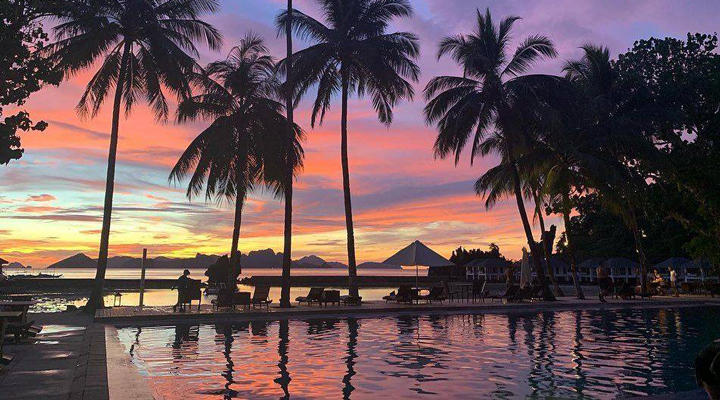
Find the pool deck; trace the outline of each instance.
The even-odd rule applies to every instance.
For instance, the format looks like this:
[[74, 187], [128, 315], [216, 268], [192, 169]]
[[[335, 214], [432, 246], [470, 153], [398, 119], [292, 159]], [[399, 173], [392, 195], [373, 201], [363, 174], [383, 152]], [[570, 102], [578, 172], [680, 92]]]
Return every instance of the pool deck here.
[[289, 309], [280, 308], [276, 305], [266, 308], [226, 310], [213, 310], [212, 305], [202, 305], [198, 311], [197, 305], [185, 313], [173, 312], [172, 307], [116, 307], [97, 310], [94, 321], [117, 326], [165, 324], [165, 323], [235, 321], [275, 320], [292, 319], [308, 319], [330, 317], [374, 317], [406, 315], [476, 313], [540, 312], [547, 311], [589, 310], [615, 310], [631, 308], [651, 308], [712, 305], [720, 305], [720, 298], [713, 298], [705, 296], [684, 296], [679, 298], [669, 297], [658, 297], [642, 300], [631, 300], [611, 299], [604, 303], [597, 299], [579, 300], [573, 297], [563, 297], [554, 302], [539, 302], [505, 303], [494, 301], [476, 302], [458, 301], [428, 304], [400, 304], [392, 302], [376, 301], [364, 302], [362, 306], [299, 306], [295, 304]]

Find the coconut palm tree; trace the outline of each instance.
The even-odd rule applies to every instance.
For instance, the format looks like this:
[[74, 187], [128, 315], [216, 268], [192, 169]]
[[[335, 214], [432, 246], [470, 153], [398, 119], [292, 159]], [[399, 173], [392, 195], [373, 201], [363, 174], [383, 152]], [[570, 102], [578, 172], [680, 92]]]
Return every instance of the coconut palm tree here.
[[[488, 9], [484, 14], [477, 10], [477, 29], [469, 35], [458, 35], [444, 38], [439, 45], [438, 58], [448, 55], [463, 68], [463, 76], [439, 76], [432, 79], [425, 88], [425, 96], [428, 102], [425, 108], [426, 121], [430, 124], [436, 124], [439, 132], [434, 147], [436, 156], [444, 158], [454, 153], [456, 163], [472, 135], [471, 163], [476, 155], [498, 154], [508, 167], [504, 173], [506, 181], [484, 176], [475, 184], [478, 194], [499, 198], [510, 194], [514, 195], [536, 271], [546, 299], [555, 299], [546, 281], [541, 261], [541, 251], [536, 244], [524, 205], [521, 178], [517, 166], [518, 159], [528, 150], [532, 142], [531, 122], [542, 100], [538, 94], [556, 85], [559, 78], [547, 75], [531, 74], [524, 75], [532, 64], [544, 57], [556, 57], [556, 52], [552, 41], [545, 36], [533, 35], [522, 41], [511, 56], [509, 45], [513, 25], [520, 17], [507, 17], [496, 26]], [[486, 173], [496, 173], [496, 169], [491, 169]]]
[[190, 87], [187, 75], [197, 68], [195, 59], [199, 54], [195, 42], [203, 42], [213, 49], [220, 49], [222, 36], [215, 28], [199, 19], [203, 14], [216, 11], [218, 4], [216, 0], [73, 0], [59, 13], [54, 31], [57, 41], [47, 48], [52, 60], [68, 77], [91, 68], [100, 61], [100, 66], [89, 82], [76, 110], [83, 116], [95, 117], [114, 88], [112, 120], [102, 228], [95, 284], [88, 303], [89, 311], [104, 306], [102, 295], [107, 264], [120, 117], [122, 107], [128, 115], [136, 101], [142, 98], [148, 102], [158, 119], [165, 119], [169, 111], [166, 95], [171, 94], [181, 97], [189, 95]]
[[187, 191], [187, 197], [191, 199], [205, 190], [205, 199], [226, 199], [235, 201], [234, 225], [230, 255], [231, 273], [228, 282], [234, 282], [238, 274], [239, 255], [238, 248], [243, 208], [247, 195], [260, 185], [269, 188], [280, 198], [284, 193], [286, 158], [283, 153], [287, 134], [291, 134], [292, 151], [294, 163], [289, 169], [296, 173], [302, 165], [301, 128], [290, 125], [284, 115], [282, 103], [276, 100], [279, 93], [279, 83], [275, 75], [275, 64], [261, 38], [253, 34], [248, 34], [237, 47], [233, 48], [225, 60], [213, 62], [205, 68], [205, 72], [193, 75], [193, 83], [201, 89], [201, 93], [185, 99], [178, 106], [178, 122], [182, 123], [202, 119], [212, 120], [211, 125], [200, 133], [189, 145], [171, 172], [169, 180], [179, 182], [192, 172]]
[[[588, 140], [585, 161], [580, 164], [587, 185], [597, 193], [607, 209], [619, 215], [633, 234], [641, 268], [641, 290], [645, 293], [648, 266], [642, 243], [642, 234], [639, 227], [636, 211], [640, 203], [643, 189], [646, 185], [645, 179], [634, 167], [638, 159], [657, 160], [657, 149], [642, 134], [643, 126], [636, 121], [642, 120], [636, 116], [644, 111], [637, 85], [631, 90], [624, 86], [628, 82], [622, 82], [611, 63], [608, 49], [600, 46], [584, 45], [582, 59], [567, 62], [564, 68], [567, 78], [577, 86], [583, 96], [582, 127]], [[603, 167], [599, 168], [597, 162], [587, 165], [587, 154], [592, 154], [592, 160], [601, 162]]]
[[419, 53], [418, 39], [415, 35], [407, 32], [387, 33], [388, 25], [394, 19], [412, 16], [412, 9], [408, 0], [318, 0], [324, 19], [324, 23], [297, 10], [292, 10], [292, 20], [288, 22], [289, 13], [283, 12], [277, 17], [277, 25], [280, 31], [289, 23], [299, 37], [312, 43], [309, 47], [292, 55], [294, 75], [293, 84], [295, 95], [299, 97], [311, 88], [317, 86], [317, 94], [312, 111], [311, 126], [315, 126], [316, 121], [322, 122], [334, 95], [341, 94], [341, 157], [347, 236], [350, 296], [358, 296], [354, 230], [352, 213], [348, 151], [348, 101], [351, 94], [355, 93], [360, 97], [368, 94], [381, 122], [388, 125], [392, 122], [394, 106], [403, 98], [412, 99], [413, 89], [408, 80], [418, 81], [419, 69], [413, 60]]
[[[292, 168], [288, 168], [285, 174], [284, 213], [284, 244], [282, 270], [280, 306], [286, 308], [291, 307], [290, 298], [290, 279], [292, 260], [292, 218], [293, 172]], [[292, 80], [293, 76], [292, 59], [293, 50], [292, 37], [292, 0], [287, 0], [287, 15], [285, 28], [286, 42], [286, 64], [285, 68], [286, 78], [285, 102], [287, 117], [290, 126], [294, 125], [294, 108], [292, 90]], [[286, 148], [292, 147], [289, 143]], [[288, 135], [289, 139], [293, 135]]]

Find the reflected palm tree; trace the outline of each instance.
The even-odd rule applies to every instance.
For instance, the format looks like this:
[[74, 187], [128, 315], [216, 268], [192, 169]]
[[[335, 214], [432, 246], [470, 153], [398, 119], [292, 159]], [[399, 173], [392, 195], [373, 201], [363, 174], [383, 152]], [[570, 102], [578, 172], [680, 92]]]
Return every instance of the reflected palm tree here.
[[288, 361], [289, 333], [289, 320], [280, 320], [278, 334], [279, 338], [278, 347], [279, 363], [278, 361], [279, 377], [273, 380], [282, 388], [284, 394], [282, 399], [290, 399], [289, 386], [292, 379], [291, 378], [287, 368]]
[[574, 364], [573, 369], [575, 372], [576, 379], [575, 388], [579, 396], [583, 397], [583, 390], [586, 380], [586, 376], [583, 367], [584, 358], [583, 351], [583, 342], [584, 336], [582, 330], [582, 312], [575, 312], [575, 330], [572, 354]]
[[226, 379], [225, 387], [225, 391], [223, 395], [223, 399], [230, 399], [236, 396], [237, 392], [230, 387], [234, 382], [233, 376], [234, 368], [234, 363], [232, 360], [232, 346], [234, 339], [232, 325], [228, 324], [216, 325], [216, 332], [221, 332], [224, 346], [223, 352], [226, 362], [226, 368], [221, 375]]
[[347, 368], [347, 372], [343, 378], [344, 385], [342, 390], [344, 399], [350, 399], [350, 395], [355, 389], [351, 382], [352, 377], [356, 374], [354, 369], [355, 361], [358, 356], [356, 351], [359, 325], [357, 320], [353, 318], [348, 318], [347, 322], [348, 328], [347, 356], [345, 358]]

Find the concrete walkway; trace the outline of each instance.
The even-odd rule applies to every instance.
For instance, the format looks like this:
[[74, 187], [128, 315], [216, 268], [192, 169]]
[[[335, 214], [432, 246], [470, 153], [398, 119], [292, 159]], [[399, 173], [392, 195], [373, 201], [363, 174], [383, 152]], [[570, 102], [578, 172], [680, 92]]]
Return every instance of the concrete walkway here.
[[108, 392], [104, 326], [92, 323], [90, 316], [76, 313], [52, 313], [48, 314], [31, 314], [30, 318], [43, 327], [43, 332], [34, 339], [18, 344], [6, 343], [5, 352], [14, 356], [14, 360], [0, 373], [0, 397], [4, 399], [86, 399], [101, 400], [109, 398]]

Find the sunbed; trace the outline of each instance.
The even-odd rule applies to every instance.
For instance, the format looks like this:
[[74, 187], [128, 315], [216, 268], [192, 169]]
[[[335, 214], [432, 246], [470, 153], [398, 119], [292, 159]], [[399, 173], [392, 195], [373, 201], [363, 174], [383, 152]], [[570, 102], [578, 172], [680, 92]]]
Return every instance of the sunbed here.
[[436, 301], [441, 303], [446, 300], [447, 300], [447, 296], [445, 294], [445, 289], [441, 286], [431, 287], [429, 294], [425, 296], [420, 296], [420, 300], [424, 300], [430, 303]]
[[320, 303], [322, 300], [322, 296], [324, 291], [324, 287], [312, 287], [309, 292], [307, 296], [301, 296], [296, 298], [297, 304], [306, 303], [310, 306], [313, 302]]
[[268, 286], [256, 286], [253, 295], [251, 303], [254, 308], [257, 305], [265, 305], [269, 310], [269, 305], [273, 301], [269, 299], [269, 295], [270, 287]]

